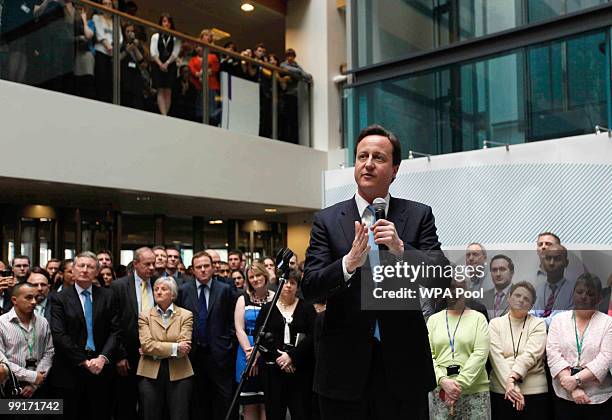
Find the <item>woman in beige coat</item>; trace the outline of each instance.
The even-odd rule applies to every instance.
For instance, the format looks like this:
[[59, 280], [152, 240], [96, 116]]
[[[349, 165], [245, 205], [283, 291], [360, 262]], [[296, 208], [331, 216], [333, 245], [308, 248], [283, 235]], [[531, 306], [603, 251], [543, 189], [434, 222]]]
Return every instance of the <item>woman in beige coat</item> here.
[[144, 377], [139, 381], [139, 390], [144, 420], [161, 420], [165, 405], [171, 420], [185, 419], [189, 417], [193, 370], [188, 357], [191, 348], [193, 317], [191, 312], [172, 304], [177, 296], [177, 286], [175, 280], [170, 277], [161, 277], [155, 281], [153, 292], [156, 304], [150, 311], [141, 313], [139, 319], [139, 335], [141, 346], [141, 356], [137, 371], [137, 375]]

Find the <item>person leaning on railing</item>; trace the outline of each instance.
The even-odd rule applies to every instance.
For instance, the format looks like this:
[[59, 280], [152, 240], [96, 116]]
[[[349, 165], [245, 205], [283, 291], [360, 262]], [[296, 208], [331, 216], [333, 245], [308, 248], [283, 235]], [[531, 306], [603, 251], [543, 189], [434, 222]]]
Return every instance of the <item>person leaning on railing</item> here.
[[434, 368], [438, 387], [430, 392], [429, 399], [430, 420], [448, 420], [449, 415], [461, 419], [491, 419], [489, 383], [485, 367], [489, 353], [489, 331], [485, 316], [467, 306], [464, 296], [456, 293], [457, 289], [466, 287], [465, 281], [453, 280], [449, 289], [453, 296], [447, 299], [447, 309], [429, 316], [427, 324]]
[[585, 272], [576, 281], [573, 294], [574, 310], [561, 313], [553, 318], [548, 332], [547, 355], [555, 392], [555, 419], [560, 420], [581, 419], [598, 420], [609, 419], [612, 411], [612, 378], [610, 372], [612, 360], [612, 317], [596, 310], [602, 299], [602, 289], [600, 279], [594, 275]]
[[491, 375], [491, 397], [492, 417], [497, 420], [512, 419], [538, 419], [545, 420], [550, 418], [550, 398], [544, 366], [544, 354], [546, 347], [546, 328], [545, 321], [528, 313], [536, 299], [536, 291], [532, 284], [524, 281], [511, 285], [508, 297], [509, 313], [491, 320], [489, 325], [490, 333], [490, 360], [493, 369]]
[[140, 314], [138, 322], [141, 347], [141, 357], [136, 374], [144, 378], [138, 384], [144, 420], [161, 419], [166, 408], [171, 420], [181, 420], [189, 417], [192, 388], [192, 377], [194, 373], [188, 355], [191, 349], [193, 320], [192, 312], [174, 305], [178, 290], [175, 280], [170, 277], [161, 277], [154, 282], [154, 297], [156, 305], [148, 311]]

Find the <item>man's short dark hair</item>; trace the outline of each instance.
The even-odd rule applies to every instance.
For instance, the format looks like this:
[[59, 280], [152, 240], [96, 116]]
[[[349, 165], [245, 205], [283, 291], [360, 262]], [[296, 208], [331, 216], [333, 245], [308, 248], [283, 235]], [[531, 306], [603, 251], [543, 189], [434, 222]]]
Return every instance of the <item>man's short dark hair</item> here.
[[491, 258], [490, 264], [494, 263], [492, 262], [498, 259], [502, 259], [506, 261], [510, 270], [510, 271], [514, 272], [514, 264], [511, 258], [505, 255], [501, 254], [497, 254]]
[[101, 255], [99, 254], [104, 254], [108, 255], [112, 263], [113, 257], [112, 252], [110, 250], [106, 249], [101, 249], [103, 250], [99, 250], [96, 254], [96, 256]]
[[559, 244], [561, 244], [561, 240], [560, 240], [559, 236], [554, 233], [546, 231], [538, 234], [537, 239], [538, 239], [543, 236], [551, 236], [555, 238]]
[[47, 261], [46, 265], [47, 267], [49, 263], [61, 263], [61, 260], [57, 258], [52, 258]]
[[29, 265], [31, 265], [31, 261], [29, 257], [29, 256], [21, 254], [16, 256], [13, 259], [12, 265], [14, 266], [14, 264], [15, 260], [20, 259], [25, 259], [27, 260]]
[[241, 260], [242, 258], [242, 252], [239, 250], [233, 250], [228, 253], [228, 258], [233, 255], [237, 255]]
[[21, 289], [25, 287], [35, 288], [34, 287], [32, 284], [25, 282], [21, 283], [19, 283], [15, 285], [12, 289], [12, 291], [11, 296], [16, 297], [18, 296]]
[[34, 267], [31, 271], [30, 276], [33, 274], [40, 274], [44, 276], [47, 280], [50, 285], [51, 283], [51, 277], [48, 271], [40, 267]]
[[260, 42], [256, 44], [255, 49], [262, 48], [266, 50], [268, 49], [266, 48], [265, 44]]
[[207, 257], [212, 265], [213, 264], [213, 260], [211, 255], [205, 251], [200, 251], [193, 255], [191, 263], [193, 264], [196, 258], [197, 259], [203, 257]]
[[172, 245], [169, 246], [166, 246], [165, 249], [167, 251], [174, 251], [179, 252], [180, 255], [180, 252], [178, 248]]
[[72, 259], [66, 259], [61, 262], [59, 270], [60, 272], [64, 272], [68, 264], [73, 264], [74, 262], [74, 260]]
[[388, 138], [391, 143], [393, 147], [393, 153], [392, 158], [393, 166], [398, 166], [401, 162], [401, 145], [399, 139], [390, 131], [386, 129], [382, 126], [377, 124], [373, 124], [363, 129], [359, 134], [356, 141], [354, 148], [354, 155], [357, 156], [357, 147], [361, 140], [368, 136], [375, 135], [382, 136]]
[[285, 51], [285, 56], [291, 56], [296, 57], [296, 53], [294, 49], [292, 48], [290, 48]]

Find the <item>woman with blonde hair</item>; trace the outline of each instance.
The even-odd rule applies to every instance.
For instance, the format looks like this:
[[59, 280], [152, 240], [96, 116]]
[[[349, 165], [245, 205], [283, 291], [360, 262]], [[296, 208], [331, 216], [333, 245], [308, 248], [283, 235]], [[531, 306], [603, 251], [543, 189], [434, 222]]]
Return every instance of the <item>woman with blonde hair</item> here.
[[[246, 292], [239, 297], [236, 304], [234, 317], [236, 334], [239, 343], [236, 367], [236, 382], [239, 382], [253, 349], [256, 321], [261, 308], [267, 303], [271, 301], [274, 295], [273, 291], [268, 290], [269, 273], [263, 263], [256, 260], [247, 270]], [[265, 412], [263, 387], [259, 377], [257, 364], [255, 364], [241, 391], [239, 403], [244, 406], [244, 420], [262, 420], [266, 418]]]

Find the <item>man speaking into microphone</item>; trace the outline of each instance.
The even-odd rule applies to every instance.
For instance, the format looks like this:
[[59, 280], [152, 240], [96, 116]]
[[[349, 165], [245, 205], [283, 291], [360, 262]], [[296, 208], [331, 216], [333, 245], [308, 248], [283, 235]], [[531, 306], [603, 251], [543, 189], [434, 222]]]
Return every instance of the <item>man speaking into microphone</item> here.
[[[431, 208], [421, 203], [390, 197], [389, 188], [396, 176], [401, 162], [401, 145], [395, 135], [379, 125], [372, 125], [362, 130], [356, 141], [354, 175], [358, 190], [354, 197], [318, 212], [314, 218], [302, 284], [303, 295], [309, 301], [327, 298], [327, 308], [321, 332], [313, 390], [318, 394], [322, 420], [357, 419], [385, 420], [427, 418], [427, 393], [436, 387], [426, 325], [420, 310], [362, 310], [362, 268], [365, 277], [371, 279], [370, 267], [378, 263], [378, 249], [399, 260], [405, 256], [414, 261], [415, 256], [425, 264], [440, 265], [449, 263], [441, 252]], [[434, 284], [422, 284], [426, 287], [447, 287], [445, 279], [436, 279]], [[376, 218], [375, 199], [379, 212]]]

